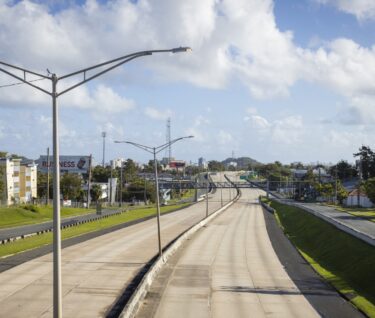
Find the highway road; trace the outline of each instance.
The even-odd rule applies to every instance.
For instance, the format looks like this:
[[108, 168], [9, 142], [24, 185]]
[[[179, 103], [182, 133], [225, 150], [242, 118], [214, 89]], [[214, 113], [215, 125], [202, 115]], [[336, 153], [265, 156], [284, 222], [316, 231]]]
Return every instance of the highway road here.
[[[63, 317], [102, 317], [107, 315], [119, 297], [132, 281], [137, 274], [157, 252], [157, 243], [156, 220], [152, 219], [66, 248], [62, 252], [63, 309]], [[52, 317], [52, 254], [48, 254], [17, 266], [0, 273], [0, 317]], [[184, 231], [205, 217], [206, 203], [203, 201], [185, 209], [161, 217], [162, 239], [163, 247]], [[209, 197], [209, 209], [210, 213], [221, 207], [221, 190], [217, 190], [214, 194]], [[229, 200], [229, 190], [224, 189], [223, 194], [224, 202]], [[234, 190], [232, 190], [232, 197], [234, 197]]]
[[[274, 249], [267, 230], [265, 213], [257, 202], [257, 198], [261, 191], [256, 189], [242, 189], [242, 196], [240, 200], [215, 219], [206, 227], [197, 232], [168, 263], [158, 275], [140, 308], [137, 315], [138, 318], [151, 317], [195, 317], [306, 317], [363, 317], [329, 287], [323, 283], [303, 261], [293, 247], [289, 246], [292, 254], [288, 262], [292, 262], [296, 272], [300, 272], [300, 266], [308, 267], [309, 272], [295, 278], [299, 286], [304, 285], [302, 292], [290, 277]], [[276, 240], [286, 240], [279, 228], [275, 226], [280, 235]]]

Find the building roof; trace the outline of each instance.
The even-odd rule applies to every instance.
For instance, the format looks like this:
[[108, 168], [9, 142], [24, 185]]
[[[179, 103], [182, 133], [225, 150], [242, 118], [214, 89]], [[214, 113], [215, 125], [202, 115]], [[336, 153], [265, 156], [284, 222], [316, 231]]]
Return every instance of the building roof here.
[[[355, 189], [351, 191], [348, 196], [358, 196], [358, 189]], [[361, 189], [359, 193], [360, 196], [363, 197], [367, 197], [367, 195], [365, 191], [366, 190]]]

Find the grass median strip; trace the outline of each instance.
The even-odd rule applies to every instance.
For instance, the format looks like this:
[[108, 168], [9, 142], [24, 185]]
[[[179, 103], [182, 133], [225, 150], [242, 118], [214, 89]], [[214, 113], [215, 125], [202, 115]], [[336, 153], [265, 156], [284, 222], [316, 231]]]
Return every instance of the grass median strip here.
[[270, 204], [276, 211], [277, 217], [285, 233], [291, 241], [297, 248], [303, 256], [313, 267], [318, 273], [335, 287], [339, 292], [343, 294], [356, 306], [371, 317], [375, 317], [375, 248], [368, 244], [336, 228], [330, 224], [307, 212], [301, 209], [271, 201]]
[[[128, 211], [128, 212], [95, 221], [64, 229], [61, 231], [62, 240], [81, 235], [87, 233], [109, 228], [115, 225], [139, 219], [156, 214], [156, 208], [141, 208]], [[50, 232], [35, 236], [34, 236], [3, 245], [0, 245], [0, 257], [3, 257], [11, 255], [52, 243], [53, 234]], [[188, 206], [190, 203], [161, 207], [161, 213], [165, 213]]]
[[[5, 228], [39, 223], [52, 220], [53, 210], [51, 206], [44, 206], [24, 205], [26, 206], [12, 207], [0, 207], [0, 228]], [[61, 216], [62, 218], [71, 216], [75, 216], [95, 212], [95, 209], [75, 208], [61, 207]]]

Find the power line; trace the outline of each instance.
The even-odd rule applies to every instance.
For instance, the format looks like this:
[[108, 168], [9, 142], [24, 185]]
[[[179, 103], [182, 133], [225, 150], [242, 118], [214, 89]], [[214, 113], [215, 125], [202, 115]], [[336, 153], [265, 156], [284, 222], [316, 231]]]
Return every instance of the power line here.
[[[24, 82], [15, 82], [17, 83], [13, 83], [4, 85], [0, 85], [0, 88], [10, 87], [12, 86], [16, 86], [24, 84], [27, 84]], [[41, 78], [37, 79], [28, 81], [28, 83], [39, 81], [45, 80], [47, 78]]]

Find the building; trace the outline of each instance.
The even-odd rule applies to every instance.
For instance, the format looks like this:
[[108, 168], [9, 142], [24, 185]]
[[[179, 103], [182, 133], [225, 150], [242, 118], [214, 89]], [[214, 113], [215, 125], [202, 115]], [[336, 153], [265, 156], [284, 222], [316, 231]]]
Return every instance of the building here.
[[112, 169], [121, 168], [121, 166], [127, 161], [123, 158], [116, 158], [118, 159], [114, 159], [110, 161], [110, 164]]
[[373, 204], [367, 196], [363, 189], [359, 192], [358, 193], [358, 189], [354, 189], [354, 190], [350, 192], [348, 196], [344, 201], [344, 205], [349, 207], [354, 206], [358, 206], [366, 208], [371, 208], [374, 206]]
[[33, 161], [27, 160], [7, 158], [0, 158], [0, 167], [3, 167], [4, 171], [3, 180], [4, 184], [4, 188], [3, 197], [0, 199], [8, 205], [22, 203], [29, 203], [33, 201], [33, 198], [37, 198], [37, 165]]
[[202, 157], [198, 158], [198, 167], [201, 169], [206, 169], [208, 165], [207, 161]]

